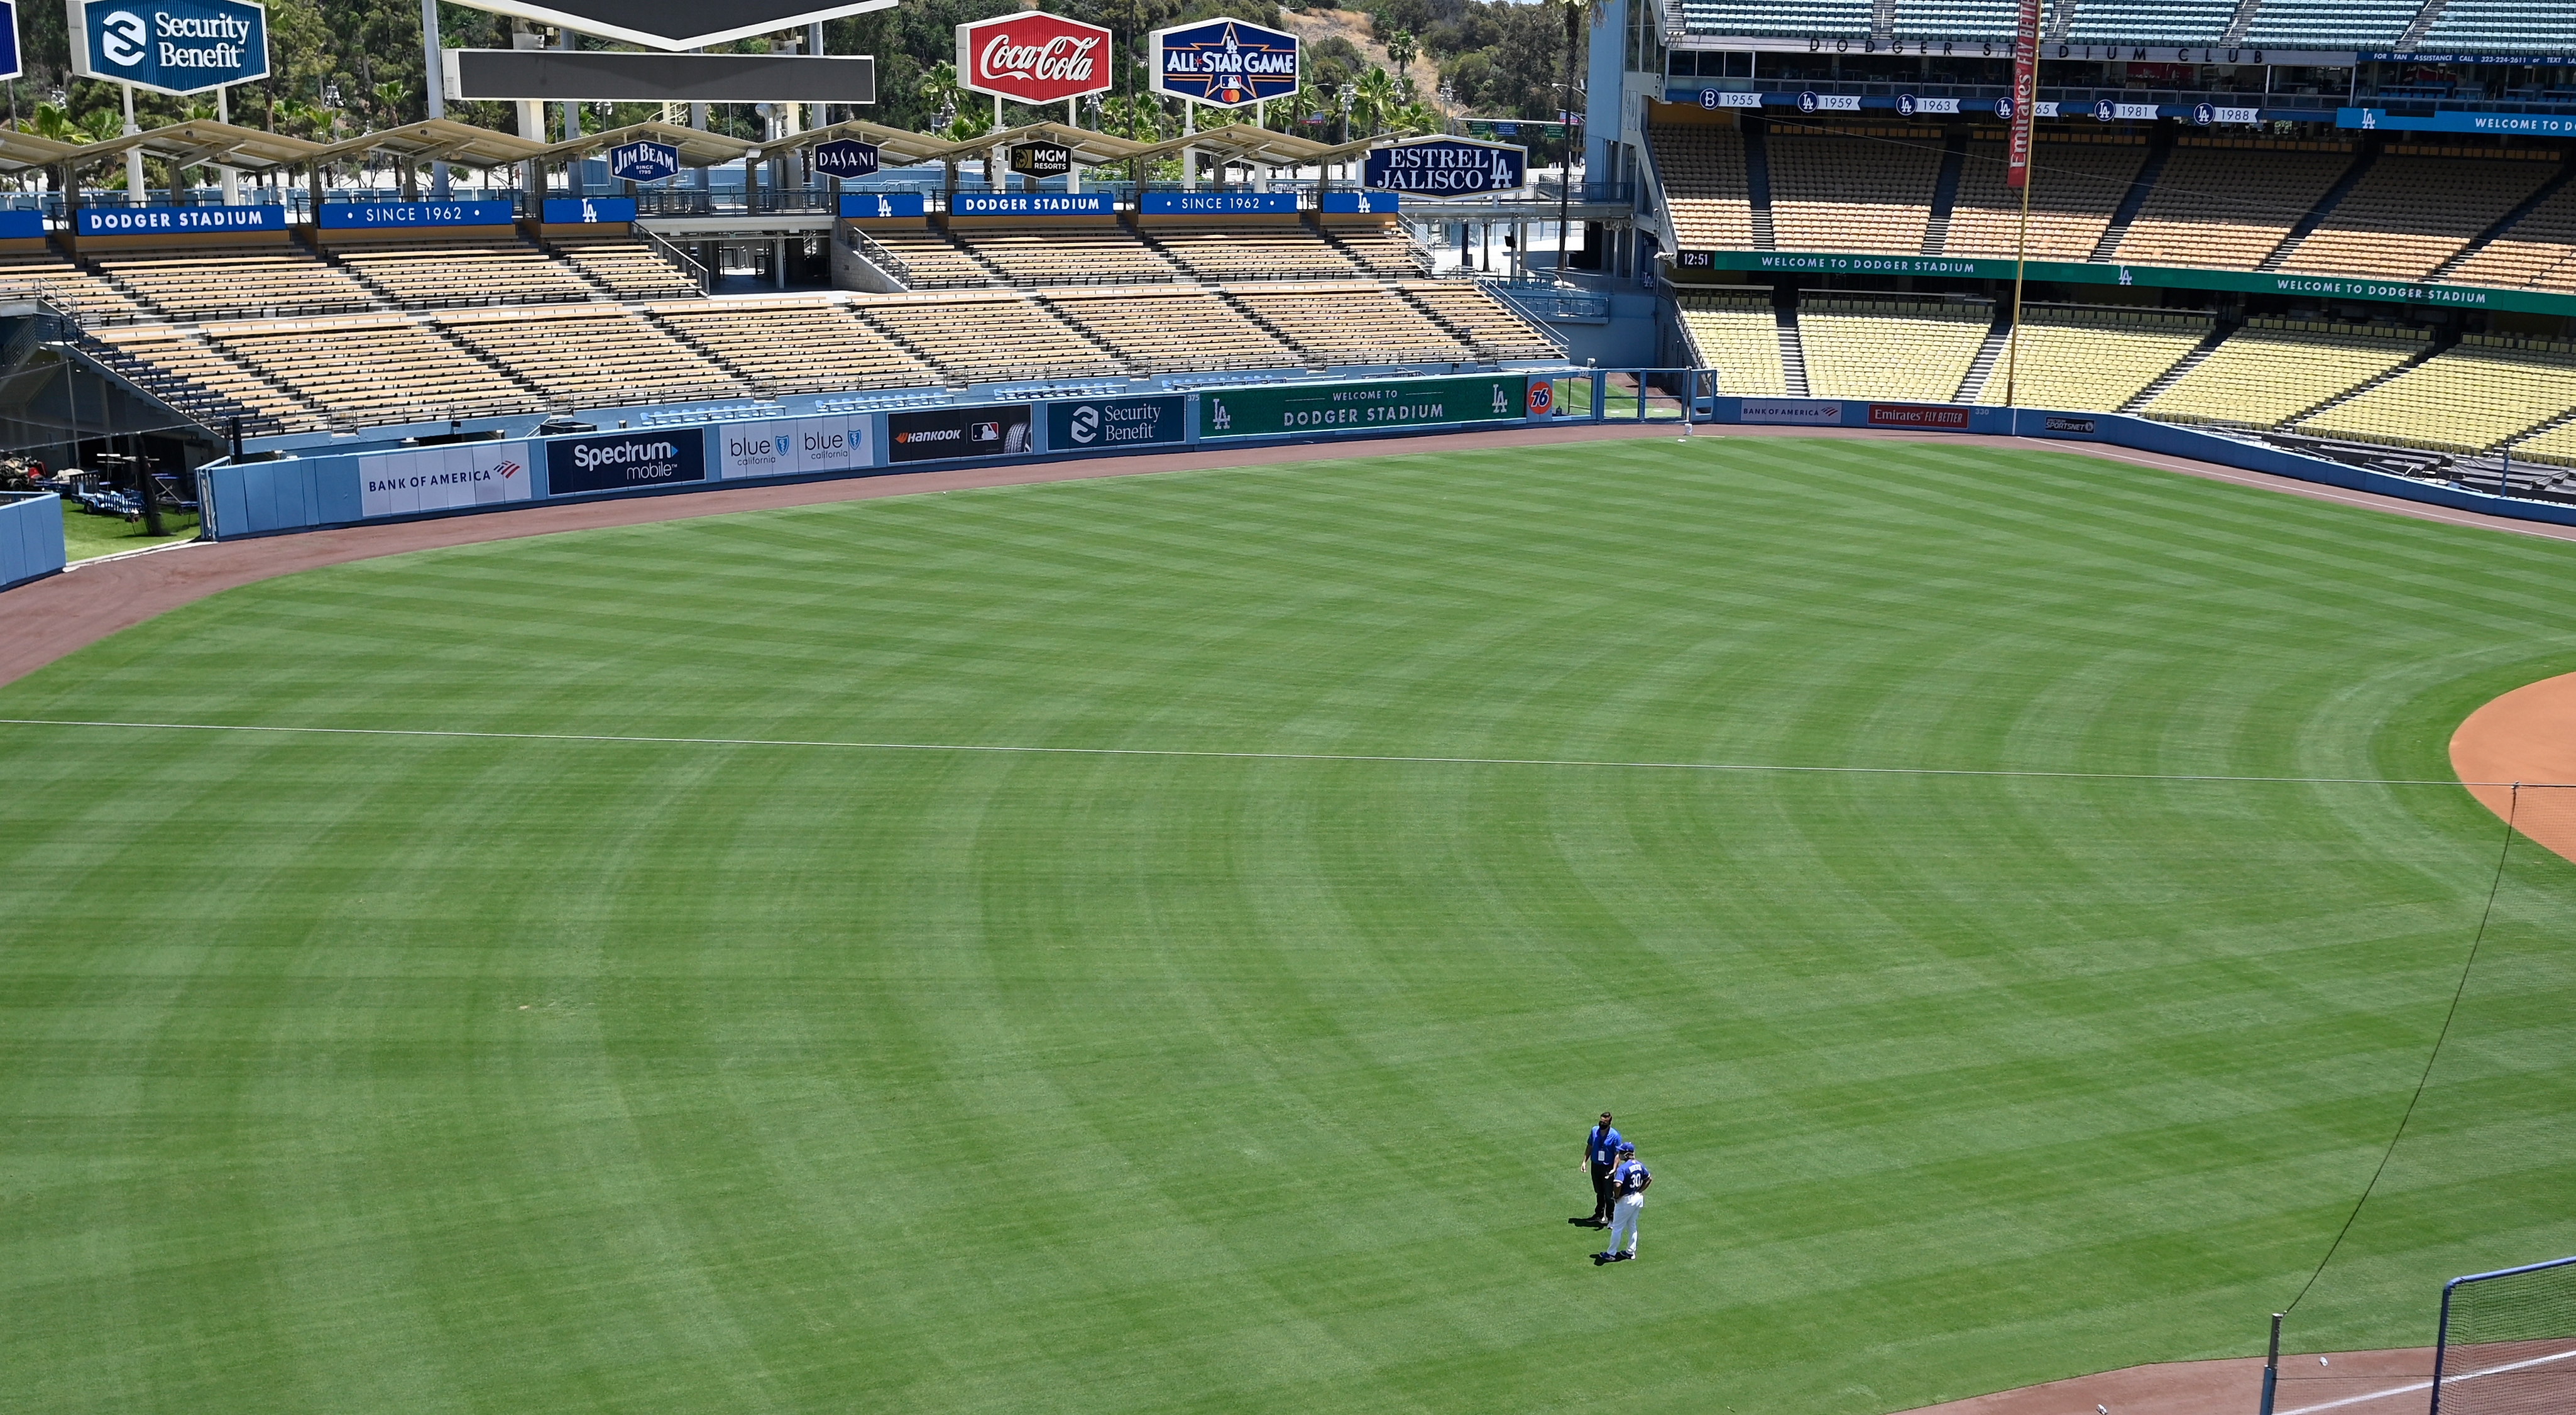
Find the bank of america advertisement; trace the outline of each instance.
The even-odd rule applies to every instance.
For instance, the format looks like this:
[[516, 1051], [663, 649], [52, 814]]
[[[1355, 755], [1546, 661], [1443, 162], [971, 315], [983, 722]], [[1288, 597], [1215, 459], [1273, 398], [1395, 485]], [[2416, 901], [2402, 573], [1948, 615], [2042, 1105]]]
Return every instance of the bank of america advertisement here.
[[362, 457], [357, 461], [362, 484], [362, 516], [367, 518], [525, 501], [533, 497], [529, 443], [493, 441]]
[[1531, 379], [1511, 375], [1393, 382], [1273, 386], [1203, 393], [1200, 437], [1204, 440], [1301, 433], [1365, 430], [1524, 419]]
[[869, 417], [863, 415], [802, 418], [715, 429], [720, 442], [719, 479], [764, 477], [864, 469], [874, 464]]

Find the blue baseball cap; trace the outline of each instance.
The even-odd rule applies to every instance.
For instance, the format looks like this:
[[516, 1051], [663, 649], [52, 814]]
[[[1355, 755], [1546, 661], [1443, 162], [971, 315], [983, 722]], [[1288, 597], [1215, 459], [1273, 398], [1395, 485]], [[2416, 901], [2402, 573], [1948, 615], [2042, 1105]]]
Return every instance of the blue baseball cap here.
[[1635, 1152], [1636, 1148], [1633, 1143], [1623, 1142], [1617, 1147], [1619, 1153], [1626, 1154], [1631, 1154]]

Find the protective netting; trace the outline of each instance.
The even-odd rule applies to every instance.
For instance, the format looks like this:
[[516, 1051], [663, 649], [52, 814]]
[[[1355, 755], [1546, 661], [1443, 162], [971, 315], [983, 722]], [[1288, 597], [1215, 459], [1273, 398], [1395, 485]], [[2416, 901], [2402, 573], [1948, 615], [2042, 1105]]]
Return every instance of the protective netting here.
[[2547, 1263], [2453, 1280], [2445, 1289], [2431, 1415], [2561, 1415], [2576, 1410], [2576, 1256]]

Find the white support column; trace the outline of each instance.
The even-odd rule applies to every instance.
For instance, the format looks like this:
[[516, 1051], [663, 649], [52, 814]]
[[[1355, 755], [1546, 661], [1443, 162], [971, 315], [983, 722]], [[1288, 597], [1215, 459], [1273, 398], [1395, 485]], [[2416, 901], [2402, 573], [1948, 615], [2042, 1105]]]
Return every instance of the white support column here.
[[[421, 0], [426, 86], [426, 115], [433, 120], [445, 117], [443, 83], [443, 47], [439, 21], [438, 0]], [[452, 194], [450, 172], [444, 160], [432, 163], [432, 197], [438, 200], [448, 200]], [[234, 183], [227, 171], [226, 203], [234, 202]]]
[[[144, 157], [139, 147], [128, 148], [125, 157], [128, 182], [127, 192], [129, 204], [141, 205], [146, 203]], [[125, 136], [133, 136], [141, 131], [136, 121], [133, 89], [130, 84], [122, 84], [124, 121], [122, 131]]]
[[[240, 205], [240, 175], [237, 169], [227, 166], [217, 166], [222, 202], [227, 206]], [[229, 124], [228, 88], [217, 87], [217, 121]], [[429, 0], [432, 5], [437, 0]]]
[[[1197, 161], [1198, 151], [1195, 145], [1182, 148], [1182, 183], [1184, 191], [1195, 191], [1197, 187]], [[1195, 104], [1184, 98], [1184, 135], [1195, 134]]]

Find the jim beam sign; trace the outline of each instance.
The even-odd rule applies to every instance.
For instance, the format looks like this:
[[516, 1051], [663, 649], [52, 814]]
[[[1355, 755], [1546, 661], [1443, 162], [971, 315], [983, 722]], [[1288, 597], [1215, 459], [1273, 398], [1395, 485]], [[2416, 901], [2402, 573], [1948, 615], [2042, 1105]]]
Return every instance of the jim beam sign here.
[[1044, 12], [1022, 12], [956, 26], [956, 69], [967, 89], [1034, 105], [1057, 103], [1109, 91], [1109, 60], [1110, 30]]

